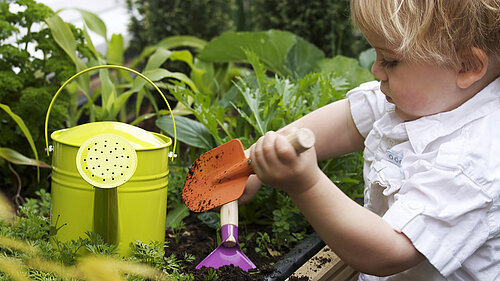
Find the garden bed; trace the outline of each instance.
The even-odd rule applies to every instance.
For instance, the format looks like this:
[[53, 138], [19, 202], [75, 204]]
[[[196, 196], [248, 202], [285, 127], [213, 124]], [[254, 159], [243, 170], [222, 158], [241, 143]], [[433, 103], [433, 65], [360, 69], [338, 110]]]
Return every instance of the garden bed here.
[[[289, 277], [292, 273], [324, 246], [324, 242], [314, 233], [305, 239], [290, 252], [286, 255], [273, 257], [269, 255], [264, 256], [254, 250], [258, 247], [254, 239], [249, 240], [244, 247], [245, 253], [257, 268], [246, 272], [237, 267], [232, 266], [223, 266], [217, 270], [218, 280], [256, 280], [277, 281], [284, 280]], [[195, 268], [200, 262], [214, 250], [217, 245], [217, 235], [216, 231], [200, 221], [196, 218], [196, 214], [193, 213], [185, 219], [186, 225], [181, 236], [179, 241], [175, 241], [176, 234], [169, 230], [166, 233], [166, 239], [168, 246], [165, 251], [166, 257], [174, 254], [178, 257], [182, 257], [185, 253], [193, 255], [195, 259], [192, 263], [188, 264], [182, 271], [183, 273], [192, 274], [196, 280], [203, 280], [204, 276], [207, 276], [210, 269], [205, 268], [199, 269]], [[245, 232], [248, 233], [254, 233], [265, 230], [261, 228], [257, 229], [255, 226], [249, 225]]]

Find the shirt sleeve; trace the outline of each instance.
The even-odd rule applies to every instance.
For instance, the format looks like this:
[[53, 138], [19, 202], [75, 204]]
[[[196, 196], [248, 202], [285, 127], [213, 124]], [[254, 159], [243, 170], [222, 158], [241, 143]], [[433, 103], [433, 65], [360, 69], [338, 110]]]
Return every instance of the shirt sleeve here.
[[415, 174], [402, 184], [399, 194], [395, 196], [395, 202], [382, 217], [397, 231], [403, 233], [411, 240], [415, 248], [426, 257], [429, 261], [443, 276], [447, 277], [461, 267], [464, 261], [468, 258], [487, 241], [491, 231], [488, 220], [492, 199], [488, 193], [462, 173], [458, 171], [435, 168]]
[[361, 135], [365, 138], [372, 128], [375, 121], [381, 118], [383, 114], [387, 111], [387, 107], [388, 103], [385, 98], [384, 94], [380, 90], [380, 82], [376, 81], [364, 83], [358, 87], [348, 92], [347, 96], [350, 102], [351, 113], [356, 126]]

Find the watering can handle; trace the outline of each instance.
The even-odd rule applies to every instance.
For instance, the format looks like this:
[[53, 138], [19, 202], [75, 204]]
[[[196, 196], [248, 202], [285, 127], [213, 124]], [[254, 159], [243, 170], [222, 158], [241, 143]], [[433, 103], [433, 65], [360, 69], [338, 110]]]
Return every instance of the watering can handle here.
[[101, 69], [118, 69], [128, 71], [133, 73], [144, 79], [147, 82], [156, 89], [163, 99], [169, 109], [173, 124], [174, 128], [174, 143], [173, 147], [172, 160], [173, 160], [176, 147], [177, 138], [176, 129], [173, 113], [171, 108], [166, 98], [158, 86], [147, 77], [141, 73], [129, 68], [123, 66], [117, 65], [99, 65], [97, 66], [91, 67], [80, 71], [64, 82], [62, 86], [58, 90], [54, 96], [48, 108], [45, 120], [45, 138], [47, 155], [51, 154], [49, 153], [48, 131], [48, 123], [51, 110], [55, 100], [65, 86], [71, 82], [76, 78], [81, 75], [90, 71]]

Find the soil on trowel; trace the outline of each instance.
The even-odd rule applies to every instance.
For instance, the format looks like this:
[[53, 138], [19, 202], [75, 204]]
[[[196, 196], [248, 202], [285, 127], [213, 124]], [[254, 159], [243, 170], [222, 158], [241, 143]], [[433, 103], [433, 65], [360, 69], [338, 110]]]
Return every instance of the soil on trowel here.
[[[174, 254], [179, 259], [183, 259], [185, 253], [195, 256], [195, 260], [187, 265], [181, 272], [191, 274], [193, 274], [195, 281], [202, 280], [206, 280], [206, 277], [215, 269], [204, 268], [198, 269], [194, 268], [217, 247], [217, 231], [211, 228], [196, 218], [196, 214], [193, 213], [185, 219], [185, 227], [182, 231], [181, 236], [178, 243], [176, 243], [174, 234], [168, 229], [166, 233], [166, 239], [169, 245], [165, 250], [166, 257]], [[273, 273], [275, 269], [272, 265], [282, 257], [265, 257], [253, 250], [256, 248], [255, 238], [247, 242], [244, 247], [246, 256], [256, 265], [257, 269], [252, 269], [247, 272], [233, 265], [226, 265], [215, 270], [219, 280], [245, 281], [246, 280], [266, 280], [266, 277]], [[262, 231], [266, 229], [261, 228], [259, 229], [246, 229], [247, 233]], [[242, 229], [239, 228], [240, 244], [245, 234]]]

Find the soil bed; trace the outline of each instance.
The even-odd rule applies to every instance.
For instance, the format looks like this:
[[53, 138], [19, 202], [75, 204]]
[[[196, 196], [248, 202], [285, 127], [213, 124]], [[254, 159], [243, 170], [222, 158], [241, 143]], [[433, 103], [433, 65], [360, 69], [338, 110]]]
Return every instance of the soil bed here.
[[[203, 280], [207, 273], [208, 269], [204, 268], [197, 270], [195, 267], [217, 247], [217, 235], [216, 231], [197, 219], [196, 214], [192, 214], [185, 219], [185, 227], [178, 244], [176, 243], [174, 234], [167, 230], [166, 235], [166, 239], [168, 242], [168, 246], [165, 250], [166, 257], [174, 253], [177, 258], [182, 258], [185, 253], [192, 254], [195, 258], [194, 262], [188, 263], [182, 272], [193, 274], [196, 280]], [[231, 265], [222, 267], [217, 270], [218, 280], [232, 280], [236, 281], [245, 280], [266, 280], [266, 277], [276, 270], [272, 265], [282, 257], [265, 257], [260, 254], [255, 252], [255, 239], [246, 242], [245, 248], [246, 250], [245, 254], [257, 267], [257, 269], [246, 272], [237, 267]], [[247, 228], [245, 231], [249, 233], [254, 232], [263, 231], [266, 229], [251, 229]], [[245, 233], [240, 229], [239, 237], [244, 237]]]

